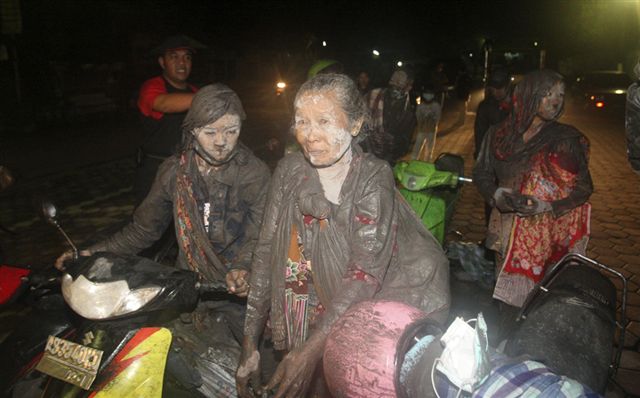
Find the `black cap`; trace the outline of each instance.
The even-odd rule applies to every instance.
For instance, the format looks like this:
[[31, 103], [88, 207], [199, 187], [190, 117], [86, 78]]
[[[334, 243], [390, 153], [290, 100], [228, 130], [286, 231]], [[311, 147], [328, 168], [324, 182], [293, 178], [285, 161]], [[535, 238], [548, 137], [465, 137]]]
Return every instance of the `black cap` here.
[[499, 68], [493, 71], [492, 71], [489, 77], [487, 85], [493, 88], [500, 89], [506, 87], [510, 82], [510, 76], [506, 70], [501, 68]]
[[153, 55], [163, 55], [166, 51], [178, 49], [186, 49], [194, 53], [195, 53], [197, 49], [203, 49], [207, 47], [205, 45], [187, 36], [183, 35], [176, 35], [167, 38], [158, 46], [152, 50]]

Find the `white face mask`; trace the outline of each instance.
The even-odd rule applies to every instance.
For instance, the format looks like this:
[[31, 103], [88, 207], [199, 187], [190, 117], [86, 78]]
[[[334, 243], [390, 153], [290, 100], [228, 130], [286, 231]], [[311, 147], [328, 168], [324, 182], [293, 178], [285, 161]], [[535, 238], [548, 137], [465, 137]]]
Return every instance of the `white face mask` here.
[[454, 384], [463, 390], [471, 393], [480, 384], [484, 381], [491, 371], [488, 351], [487, 328], [482, 313], [478, 313], [475, 329], [459, 317], [452, 323], [440, 340], [445, 346], [441, 356], [436, 362], [436, 369], [442, 373]]

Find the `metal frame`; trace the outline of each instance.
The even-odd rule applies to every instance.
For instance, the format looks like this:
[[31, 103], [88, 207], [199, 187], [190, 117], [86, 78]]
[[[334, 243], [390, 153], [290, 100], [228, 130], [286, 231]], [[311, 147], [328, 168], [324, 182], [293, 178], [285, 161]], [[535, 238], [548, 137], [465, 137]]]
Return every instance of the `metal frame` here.
[[617, 327], [620, 328], [619, 344], [616, 350], [615, 356], [610, 366], [610, 378], [614, 377], [619, 367], [622, 353], [624, 346], [625, 333], [628, 322], [626, 315], [627, 297], [627, 279], [619, 272], [605, 265], [583, 255], [575, 253], [570, 253], [565, 256], [546, 272], [543, 278], [534, 288], [525, 301], [519, 314], [517, 320], [525, 319], [531, 303], [541, 294], [548, 292], [547, 286], [549, 286], [566, 266], [570, 264], [577, 263], [590, 266], [599, 270], [605, 271], [621, 279], [623, 287], [622, 290], [621, 317], [620, 322], [616, 322]]

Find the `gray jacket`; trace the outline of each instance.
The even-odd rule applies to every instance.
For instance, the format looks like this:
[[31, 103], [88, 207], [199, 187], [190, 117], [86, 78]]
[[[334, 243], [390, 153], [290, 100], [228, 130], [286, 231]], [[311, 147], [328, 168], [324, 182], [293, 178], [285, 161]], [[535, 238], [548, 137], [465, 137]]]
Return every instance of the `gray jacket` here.
[[[200, 215], [204, 217], [204, 202], [208, 201], [210, 205], [209, 230], [208, 234], [211, 245], [220, 258], [230, 268], [249, 270], [263, 215], [270, 174], [268, 167], [241, 144], [238, 144], [237, 153], [227, 164], [212, 174], [203, 177], [208, 193], [208, 198], [197, 198]], [[112, 236], [90, 248], [91, 252], [108, 251], [120, 254], [135, 254], [149, 247], [161, 237], [173, 218], [176, 195], [176, 175], [180, 160], [175, 156], [171, 156], [161, 165], [149, 194], [133, 214], [133, 221]], [[177, 261], [180, 268], [189, 269], [184, 251], [180, 250]]]
[[339, 205], [328, 203], [332, 208], [325, 224], [309, 215], [305, 215], [301, 200], [307, 195], [322, 192], [317, 172], [300, 153], [294, 153], [281, 160], [273, 176], [263, 225], [252, 268], [251, 287], [245, 324], [245, 335], [259, 336], [268, 316], [270, 316], [273, 340], [276, 348], [282, 348], [286, 339], [285, 323], [283, 311], [285, 272], [291, 227], [295, 223], [302, 237], [305, 253], [313, 268], [313, 285], [325, 310], [317, 326], [326, 331], [351, 304], [371, 298], [400, 301], [433, 314], [436, 320], [445, 321], [450, 303], [448, 261], [439, 244], [423, 225], [396, 189], [392, 172], [388, 164], [372, 155], [364, 153], [356, 144], [350, 170], [342, 187]]

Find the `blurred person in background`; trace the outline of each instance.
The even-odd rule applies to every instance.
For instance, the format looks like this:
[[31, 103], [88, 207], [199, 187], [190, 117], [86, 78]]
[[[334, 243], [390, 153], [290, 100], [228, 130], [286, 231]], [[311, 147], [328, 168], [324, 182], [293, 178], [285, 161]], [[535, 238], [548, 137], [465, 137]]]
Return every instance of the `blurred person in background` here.
[[640, 84], [640, 61], [634, 66], [634, 72], [637, 81], [628, 88], [626, 102], [625, 128], [626, 130], [628, 157], [629, 162], [633, 170], [640, 175]]
[[506, 70], [497, 67], [491, 74], [488, 80], [484, 98], [478, 105], [474, 126], [474, 159], [477, 159], [483, 139], [490, 127], [503, 121], [509, 113], [509, 107], [508, 98], [510, 81], [510, 77]]
[[391, 166], [409, 151], [411, 140], [416, 124], [415, 106], [410, 95], [413, 84], [413, 75], [407, 69], [398, 69], [392, 73], [387, 88], [378, 88], [371, 90], [367, 98], [368, 106], [371, 113], [373, 129], [367, 141], [367, 149], [380, 158], [387, 161]]
[[416, 136], [411, 156], [414, 159], [423, 160], [429, 162], [433, 154], [433, 150], [435, 142], [437, 128], [441, 115], [441, 108], [440, 104], [436, 99], [435, 91], [432, 86], [426, 86], [422, 92], [420, 104], [416, 108], [416, 117], [417, 121]]
[[369, 93], [370, 89], [370, 82], [371, 84], [369, 73], [366, 71], [361, 71], [358, 75], [356, 81], [358, 88], [358, 89], [361, 94], [361, 95], [365, 96]]

